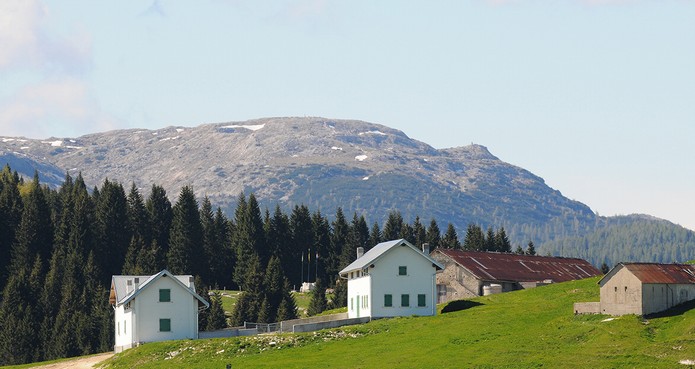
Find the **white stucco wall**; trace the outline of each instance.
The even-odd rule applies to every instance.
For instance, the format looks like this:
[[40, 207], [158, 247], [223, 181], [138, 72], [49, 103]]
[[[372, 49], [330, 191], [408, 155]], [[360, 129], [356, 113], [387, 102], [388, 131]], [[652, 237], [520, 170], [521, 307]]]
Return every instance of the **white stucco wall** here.
[[[116, 351], [129, 348], [140, 343], [190, 338], [191, 339], [197, 338], [198, 326], [198, 302], [188, 289], [181, 286], [169, 276], [165, 275], [146, 286], [135, 298], [130, 301], [130, 309], [126, 309], [124, 305], [117, 306], [115, 310], [115, 343]], [[159, 289], [170, 289], [171, 302], [159, 302]], [[170, 332], [160, 332], [160, 321], [163, 317], [170, 319], [171, 328]]]
[[[369, 275], [348, 280], [348, 312], [350, 318], [367, 316], [378, 317], [385, 317], [419, 315], [436, 315], [436, 298], [435, 277], [436, 271], [431, 262], [416, 251], [407, 246], [396, 246], [383, 255], [373, 263], [374, 267], [369, 269]], [[401, 306], [401, 297], [404, 293], [409, 295], [409, 307]], [[392, 298], [392, 306], [388, 307], [384, 305], [385, 294], [390, 294]], [[418, 307], [418, 294], [425, 294], [425, 306]], [[403, 276], [399, 275], [399, 266], [407, 266], [407, 275]], [[366, 310], [363, 306], [364, 296], [368, 296], [368, 306]], [[360, 300], [359, 313], [357, 309], [357, 296]], [[351, 300], [353, 305], [351, 310]]]
[[605, 277], [600, 286], [600, 299], [601, 313], [611, 315], [618, 315], [633, 314], [642, 315], [642, 284], [640, 280], [624, 267], [621, 267], [610, 272], [614, 273]]

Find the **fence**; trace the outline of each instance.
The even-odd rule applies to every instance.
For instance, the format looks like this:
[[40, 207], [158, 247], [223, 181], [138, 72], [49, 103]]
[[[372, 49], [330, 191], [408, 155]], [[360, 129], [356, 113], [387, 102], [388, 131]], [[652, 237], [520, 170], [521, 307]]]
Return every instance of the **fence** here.
[[244, 322], [244, 328], [247, 329], [255, 329], [260, 333], [266, 333], [275, 332], [280, 330], [281, 324], [279, 323], [264, 323], [248, 322]]

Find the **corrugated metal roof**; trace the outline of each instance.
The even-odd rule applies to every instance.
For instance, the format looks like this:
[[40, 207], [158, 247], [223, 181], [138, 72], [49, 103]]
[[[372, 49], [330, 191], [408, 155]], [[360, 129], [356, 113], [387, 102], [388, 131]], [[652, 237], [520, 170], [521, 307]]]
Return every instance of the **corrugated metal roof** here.
[[643, 283], [658, 283], [681, 284], [691, 284], [695, 283], [695, 265], [679, 264], [640, 263], [622, 263], [622, 265], [632, 273]]
[[408, 246], [430, 261], [439, 269], [443, 269], [443, 266], [429, 256], [424, 254], [414, 246], [404, 239], [397, 239], [399, 240], [386, 241], [378, 244], [368, 251], [361, 257], [354, 261], [338, 273], [342, 275], [351, 271], [360, 270], [371, 264], [393, 247], [401, 245]]
[[532, 282], [548, 280], [555, 282], [562, 282], [586, 278], [601, 275], [601, 272], [585, 260], [576, 258], [551, 257], [489, 252], [469, 251], [437, 248], [434, 252], [444, 255], [468, 270], [481, 280], [490, 280], [520, 282]]

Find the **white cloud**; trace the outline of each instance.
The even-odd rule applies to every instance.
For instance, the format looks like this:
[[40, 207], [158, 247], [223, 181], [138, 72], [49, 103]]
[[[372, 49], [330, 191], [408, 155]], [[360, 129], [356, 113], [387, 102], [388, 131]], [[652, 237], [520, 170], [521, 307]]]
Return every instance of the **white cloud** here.
[[55, 36], [47, 31], [47, 25], [49, 14], [48, 8], [37, 0], [2, 0], [0, 4], [0, 56], [0, 73], [19, 69], [23, 70], [30, 69], [44, 73], [80, 73], [89, 68], [91, 60], [91, 38], [84, 32], [75, 31], [69, 37]]
[[116, 128], [116, 121], [102, 112], [98, 103], [85, 83], [78, 79], [69, 77], [56, 80], [48, 80], [37, 84], [25, 86], [18, 91], [10, 98], [0, 102], [0, 131], [9, 136], [25, 136], [35, 138], [43, 138], [62, 135], [75, 136], [87, 133]]

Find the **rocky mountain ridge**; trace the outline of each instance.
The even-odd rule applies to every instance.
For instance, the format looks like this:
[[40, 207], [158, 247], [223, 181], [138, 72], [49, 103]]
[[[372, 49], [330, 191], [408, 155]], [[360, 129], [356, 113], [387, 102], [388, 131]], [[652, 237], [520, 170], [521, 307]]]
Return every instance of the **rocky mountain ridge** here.
[[462, 238], [468, 223], [475, 223], [484, 226], [504, 226], [514, 242], [522, 244], [531, 239], [537, 243], [584, 235], [603, 223], [587, 205], [566, 198], [558, 191], [547, 186], [543, 179], [522, 168], [501, 161], [480, 144], [438, 150], [399, 131], [382, 125], [359, 121], [308, 117], [302, 118], [269, 118], [240, 122], [206, 124], [195, 127], [169, 127], [156, 130], [130, 129], [91, 134], [75, 138], [36, 140], [0, 136], [0, 158], [25, 175], [31, 175], [34, 166], [42, 174], [42, 181], [59, 185], [67, 172], [75, 176], [79, 171], [89, 186], [99, 185], [107, 178], [128, 185], [133, 182], [146, 194], [153, 183], [163, 186], [173, 201], [183, 185], [191, 185], [199, 197], [208, 196], [214, 204], [230, 213], [240, 192], [255, 193], [261, 204], [272, 209], [276, 203], [287, 209], [302, 203], [331, 216], [340, 205], [346, 214], [364, 214], [369, 222], [383, 222], [390, 210], [400, 210], [407, 222], [418, 215], [426, 225], [433, 216], [444, 229], [448, 221], [454, 224]]

